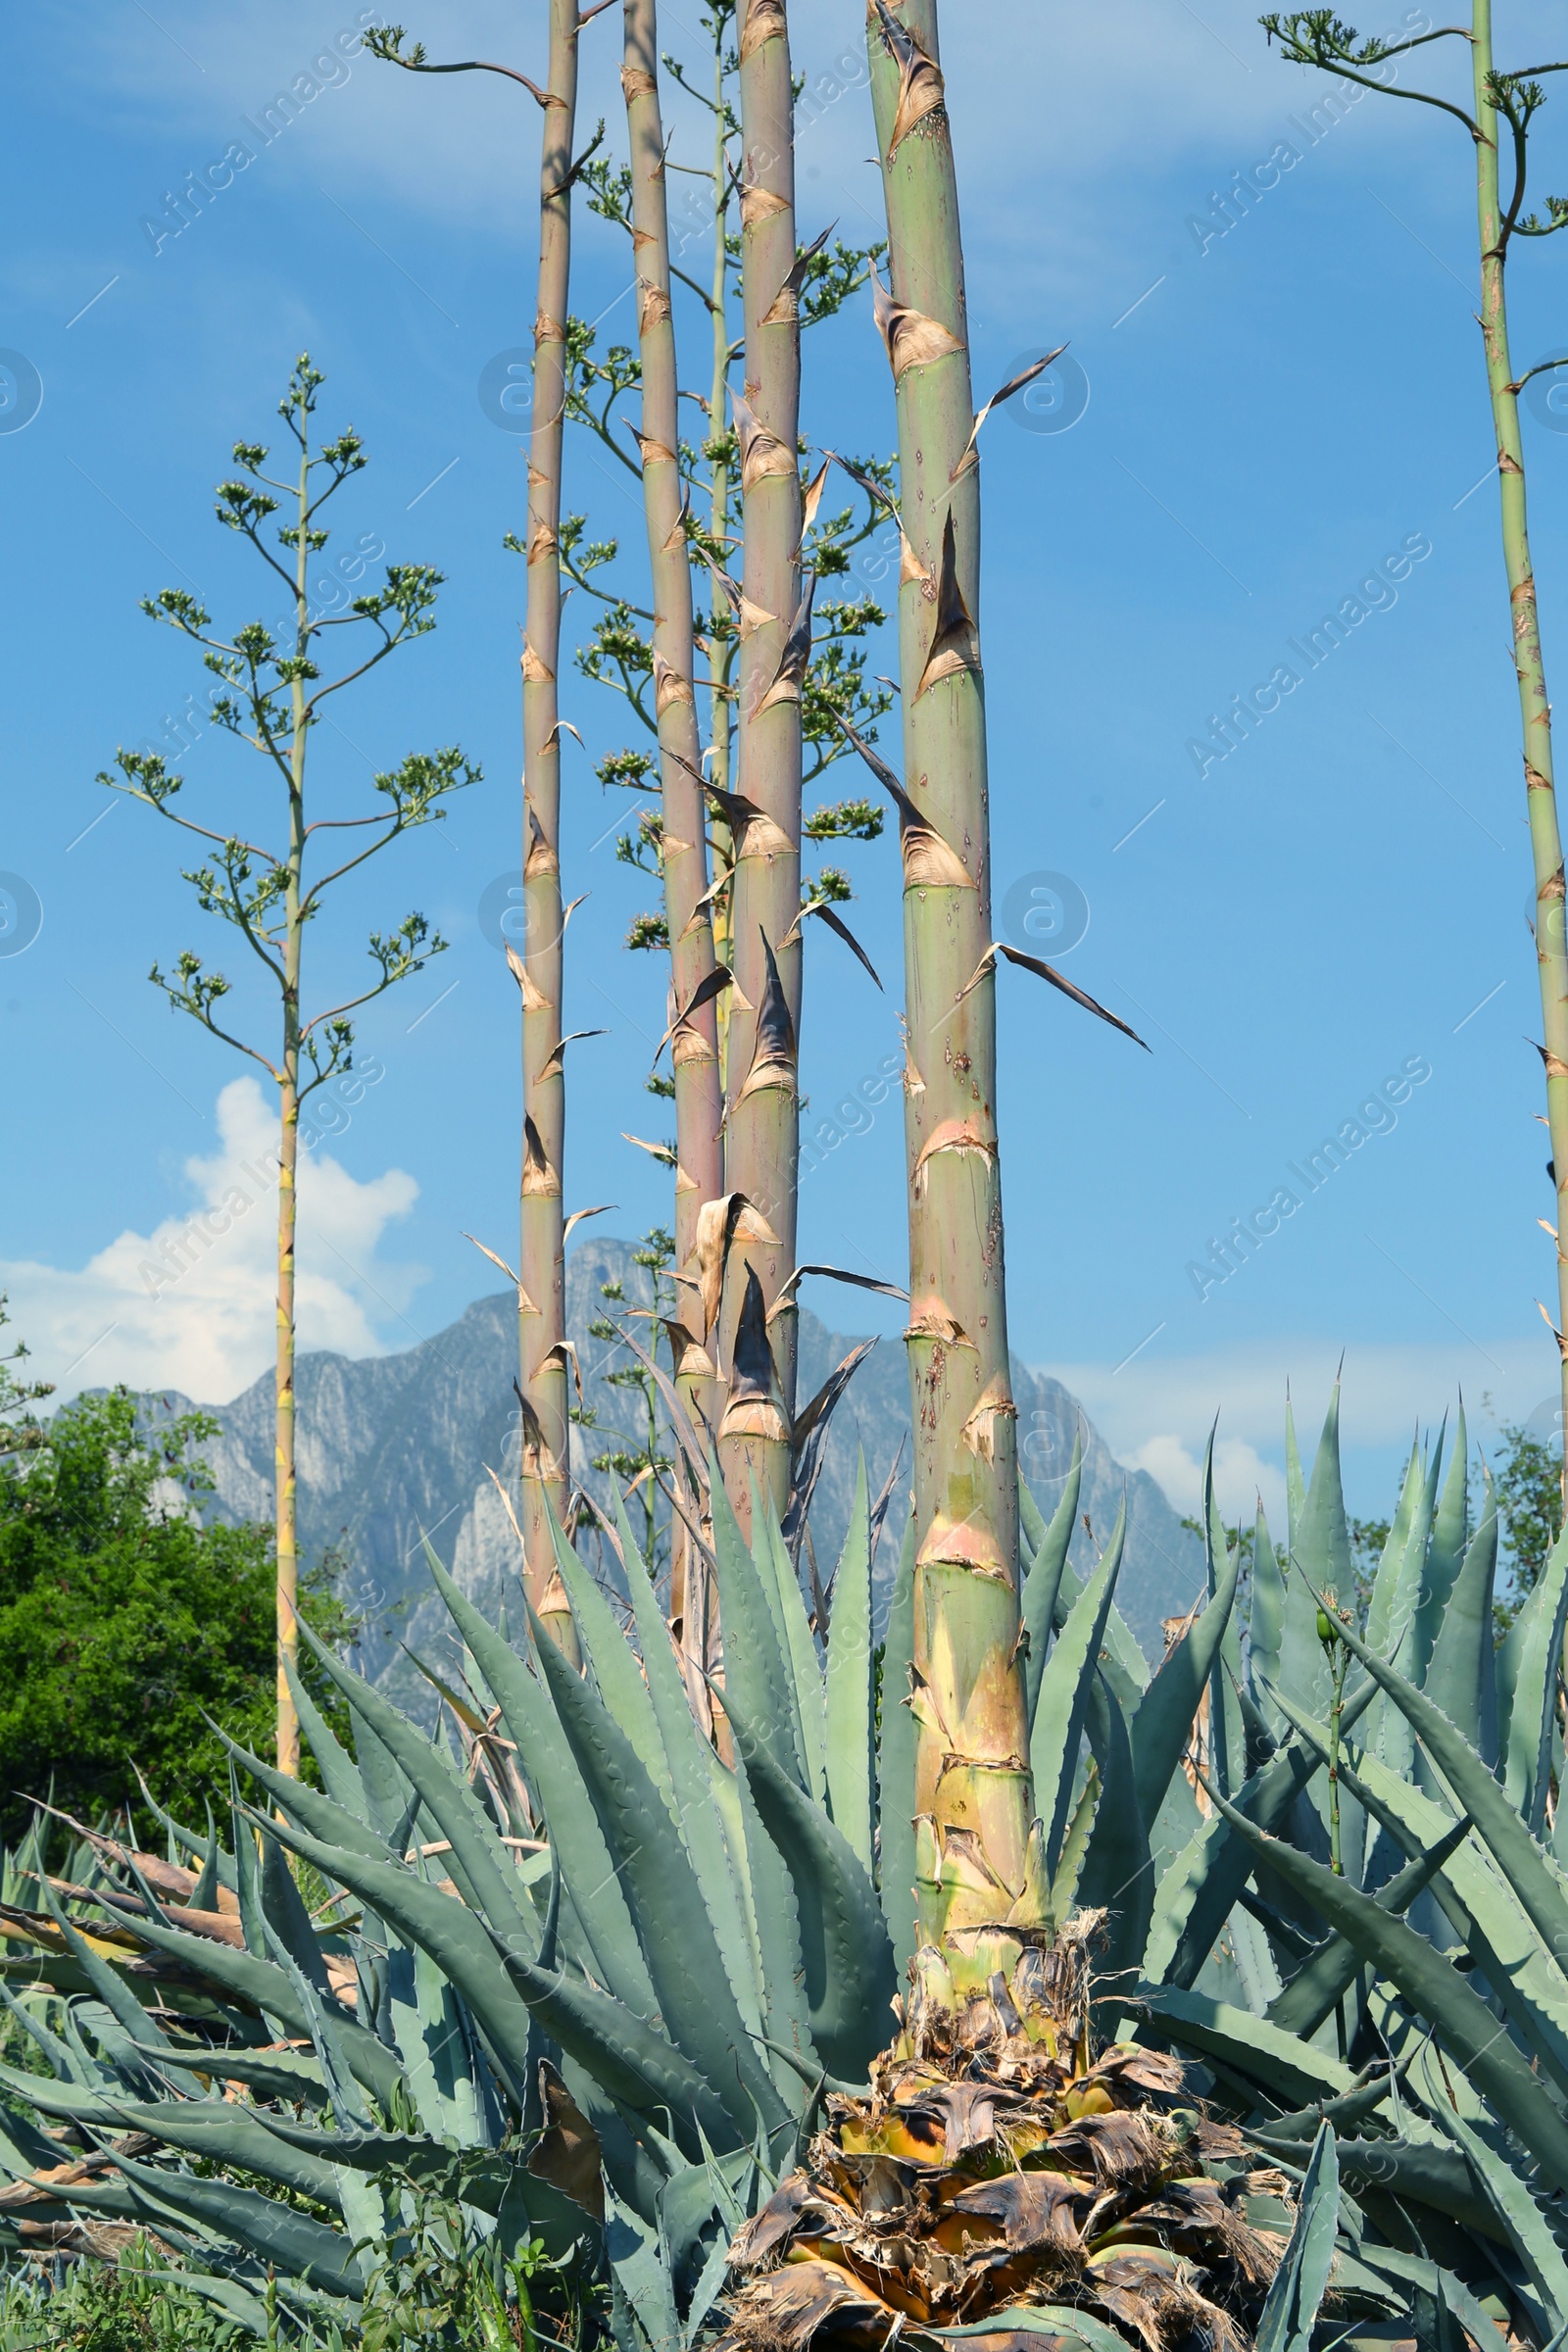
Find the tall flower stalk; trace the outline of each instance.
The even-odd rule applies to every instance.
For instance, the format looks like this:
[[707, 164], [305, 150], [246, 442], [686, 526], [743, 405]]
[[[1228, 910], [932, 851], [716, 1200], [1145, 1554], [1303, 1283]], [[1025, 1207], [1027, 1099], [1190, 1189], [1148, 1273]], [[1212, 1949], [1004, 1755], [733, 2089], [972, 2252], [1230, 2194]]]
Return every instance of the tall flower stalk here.
[[560, 861], [561, 738], [558, 687], [562, 600], [560, 539], [571, 224], [572, 157], [578, 71], [579, 0], [551, 0], [549, 69], [543, 107], [540, 251], [528, 464], [527, 596], [522, 675], [524, 901], [526, 916], [523, 956], [509, 952], [522, 999], [523, 1147], [520, 1191], [518, 1334], [523, 1424], [519, 1517], [531, 1599], [557, 1639], [575, 1648], [573, 1622], [555, 1566], [549, 1514], [565, 1515], [570, 1461], [564, 1257], [563, 1176], [566, 1133], [563, 1037], [564, 925]]
[[522, 659], [524, 947], [507, 953], [521, 997], [522, 1128], [517, 1290], [519, 1377], [522, 1429], [519, 1524], [530, 1600], [556, 1639], [575, 1656], [577, 1636], [557, 1571], [550, 1520], [566, 1516], [569, 1480], [569, 1402], [564, 1269], [564, 1047], [562, 1024], [564, 920], [560, 867], [561, 730], [558, 682], [562, 608], [563, 456], [567, 397], [572, 188], [588, 157], [573, 162], [580, 28], [599, 9], [582, 12], [578, 0], [549, 0], [548, 73], [543, 88], [515, 69], [476, 60], [430, 66], [421, 43], [403, 53], [404, 27], [391, 26], [366, 36], [372, 55], [416, 73], [496, 73], [527, 88], [544, 114], [540, 174], [540, 233], [524, 541], [507, 533], [506, 544], [527, 560], [526, 613]]
[[[225, 638], [213, 635], [210, 613], [185, 590], [164, 590], [142, 610], [198, 644], [220, 686], [212, 701], [213, 719], [260, 754], [282, 792], [280, 823], [272, 846], [193, 820], [177, 800], [184, 779], [169, 773], [161, 755], [119, 751], [119, 778], [103, 772], [98, 781], [146, 804], [201, 845], [207, 862], [185, 872], [202, 909], [232, 925], [278, 994], [279, 1032], [268, 1051], [235, 1034], [224, 1003], [232, 984], [187, 949], [168, 976], [155, 963], [150, 976], [178, 1009], [261, 1066], [277, 1086], [278, 1102], [274, 1477], [276, 1525], [277, 1764], [283, 1775], [298, 1777], [300, 1727], [289, 1677], [299, 1654], [295, 1369], [299, 1135], [301, 1108], [315, 1091], [353, 1066], [354, 1012], [422, 966], [446, 945], [415, 911], [391, 934], [370, 933], [367, 949], [375, 971], [367, 988], [309, 1016], [305, 1008], [305, 939], [331, 887], [405, 832], [444, 816], [443, 799], [479, 775], [455, 747], [410, 755], [396, 770], [374, 777], [380, 810], [356, 817], [313, 814], [309, 750], [324, 702], [436, 624], [431, 616], [442, 575], [422, 565], [388, 565], [383, 587], [347, 599], [343, 582], [364, 578], [366, 540], [311, 579], [329, 539], [322, 511], [367, 460], [353, 429], [314, 447], [312, 419], [322, 376], [302, 354], [278, 410], [294, 446], [292, 473], [267, 474], [268, 449], [238, 442], [232, 452], [241, 476], [218, 486], [217, 517], [250, 542], [283, 591], [287, 604], [274, 628], [253, 620]], [[368, 650], [339, 674], [323, 679], [322, 654], [344, 627], [372, 631]], [[355, 830], [358, 844], [320, 873], [314, 863], [339, 830]]]
[[794, 199], [793, 89], [785, 0], [742, 0], [739, 50], [743, 158], [740, 201], [746, 388], [733, 405], [739, 440], [744, 529], [743, 595], [750, 610], [740, 648], [739, 797], [755, 813], [736, 831], [730, 915], [737, 991], [730, 1014], [726, 1082], [727, 1185], [747, 1197], [772, 1239], [737, 1239], [728, 1261], [720, 1343], [728, 1392], [718, 1439], [726, 1486], [744, 1528], [749, 1524], [752, 1480], [783, 1510], [788, 1500], [798, 1311], [785, 1287], [796, 1265], [802, 955], [799, 933], [802, 809], [802, 699], [810, 651], [809, 598], [801, 595], [803, 514], [798, 456], [800, 397], [800, 287]]
[[[623, 89], [626, 107], [641, 388], [640, 465], [653, 594], [651, 649], [662, 805], [659, 853], [670, 960], [670, 1040], [676, 1119], [674, 1231], [676, 1266], [695, 1283], [705, 1204], [717, 1202], [724, 1192], [723, 1104], [717, 1041], [717, 1000], [724, 973], [715, 965], [697, 692], [695, 616], [679, 425], [679, 385], [672, 301], [665, 145], [660, 98], [657, 0], [624, 0]], [[710, 1610], [707, 1591], [685, 1524], [679, 1521], [671, 1529], [671, 1610], [683, 1650], [693, 1661], [692, 1689], [700, 1693], [708, 1650]], [[706, 1329], [685, 1327], [675, 1365], [677, 1379], [702, 1418], [710, 1418], [714, 1403]]]
[[1037, 1925], [1041, 1890], [1032, 1858], [1029, 1746], [1018, 1646], [1019, 1562], [1015, 1410], [1010, 1391], [998, 1139], [986, 728], [978, 624], [980, 510], [957, 198], [933, 0], [873, 1], [867, 24], [873, 103], [887, 215], [891, 295], [879, 290], [877, 312], [895, 381], [904, 543], [899, 608], [901, 694], [907, 807], [901, 811], [905, 892], [906, 1097], [915, 1539], [913, 1710], [916, 1722], [916, 1888], [919, 1941], [972, 1956], [982, 1979], [996, 1963], [994, 1932], [1010, 1919]]
[[[1258, 22], [1289, 63], [1314, 66], [1359, 85], [1435, 108], [1460, 122], [1474, 145], [1480, 253], [1481, 327], [1496, 452], [1503, 553], [1509, 599], [1510, 637], [1518, 688], [1527, 812], [1535, 878], [1535, 932], [1544, 1027], [1543, 1056], [1557, 1216], [1550, 1226], [1556, 1256], [1556, 1317], [1542, 1306], [1559, 1351], [1563, 1427], [1568, 1431], [1568, 1259], [1562, 1236], [1568, 1200], [1568, 935], [1562, 845], [1554, 782], [1551, 718], [1541, 641], [1537, 592], [1529, 540], [1526, 478], [1517, 397], [1537, 368], [1515, 378], [1509, 345], [1505, 271], [1514, 238], [1546, 236], [1568, 225], [1568, 199], [1547, 197], [1545, 221], [1525, 213], [1530, 126], [1546, 94], [1538, 76], [1568, 70], [1568, 59], [1503, 73], [1494, 66], [1491, 0], [1472, 0], [1471, 26], [1451, 25], [1395, 42], [1359, 36], [1328, 10], [1264, 15]], [[1474, 112], [1434, 93], [1400, 88], [1377, 70], [1417, 49], [1448, 37], [1469, 41]], [[1565, 1450], [1562, 1493], [1568, 1505], [1568, 1455]]]

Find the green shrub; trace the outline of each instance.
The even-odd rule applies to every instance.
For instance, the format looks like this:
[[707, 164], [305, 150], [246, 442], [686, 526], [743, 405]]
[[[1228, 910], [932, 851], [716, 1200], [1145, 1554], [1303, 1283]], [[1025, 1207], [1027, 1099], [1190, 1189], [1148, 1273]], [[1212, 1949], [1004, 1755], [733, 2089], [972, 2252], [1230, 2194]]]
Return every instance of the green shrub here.
[[[150, 1428], [139, 1400], [122, 1389], [78, 1398], [47, 1424], [47, 1443], [15, 1459], [0, 1488], [0, 1836], [14, 1842], [30, 1819], [29, 1794], [47, 1794], [78, 1818], [91, 1820], [134, 1794], [133, 1764], [163, 1803], [200, 1815], [202, 1795], [227, 1771], [223, 1748], [203, 1718], [209, 1714], [253, 1748], [270, 1743], [275, 1711], [272, 1534], [267, 1525], [202, 1526], [194, 1507], [212, 1481], [192, 1449], [217, 1429], [209, 1415], [186, 1414]], [[304, 1613], [328, 1642], [353, 1634], [330, 1561], [303, 1595]]]

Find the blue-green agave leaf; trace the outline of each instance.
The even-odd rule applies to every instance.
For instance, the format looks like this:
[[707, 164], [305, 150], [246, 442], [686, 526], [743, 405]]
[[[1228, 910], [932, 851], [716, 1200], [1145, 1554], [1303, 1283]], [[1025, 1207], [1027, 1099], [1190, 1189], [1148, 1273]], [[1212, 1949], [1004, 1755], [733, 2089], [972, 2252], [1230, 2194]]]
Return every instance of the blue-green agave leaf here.
[[529, 1605], [535, 1647], [564, 1731], [594, 1804], [605, 1840], [628, 1892], [665, 2028], [670, 2037], [716, 2089], [740, 2131], [749, 2134], [759, 2107], [770, 2125], [784, 2118], [780, 2097], [745, 2027], [689, 1856], [674, 1822], [627, 1739], [600, 1699], [550, 1640]]
[[[1041, 1682], [1045, 1668], [1062, 1574], [1077, 1519], [1082, 1474], [1082, 1427], [1075, 1429], [1073, 1452], [1060, 1498], [1048, 1526], [1041, 1521], [1021, 1597], [1021, 1621], [1026, 1640], [1025, 1660], [1026, 1722], [1032, 1731]], [[1033, 1511], [1033, 1499], [1020, 1476], [1020, 1498], [1027, 1497]]]
[[1135, 1974], [1146, 1945], [1154, 1897], [1154, 1867], [1137, 1790], [1135, 1759], [1127, 1721], [1103, 1675], [1096, 1675], [1090, 1687], [1087, 1719], [1088, 1737], [1100, 1769], [1101, 1794], [1076, 1892], [1080, 1906], [1106, 1910], [1108, 1917], [1103, 1948], [1097, 1956], [1097, 1972], [1114, 1984]]
[[342, 1746], [313, 1698], [293, 1659], [284, 1651], [279, 1655], [299, 1718], [302, 1733], [318, 1767], [325, 1791], [332, 1801], [369, 1827], [370, 1814], [360, 1770], [352, 1755]]
[[1105, 1555], [1076, 1600], [1054, 1647], [1042, 1683], [1031, 1741], [1030, 1759], [1037, 1812], [1047, 1827], [1046, 1856], [1048, 1871], [1055, 1873], [1073, 1796], [1075, 1773], [1089, 1703], [1089, 1692], [1099, 1662], [1123, 1549], [1126, 1514], [1124, 1500]]
[[663, 1753], [677, 1819], [746, 2028], [758, 2034], [761, 2026], [761, 1961], [749, 1916], [750, 1886], [738, 1805], [733, 1812], [733, 1839], [714, 1787], [723, 1770], [710, 1747], [699, 1735], [665, 1621], [617, 1497], [617, 1517], [625, 1570], [641, 1650], [646, 1687]]
[[[1352, 1984], [1363, 1956], [1342, 1933], [1331, 1934], [1294, 1977], [1266, 2013], [1270, 2023], [1310, 2040]], [[1470, 1823], [1463, 1818], [1450, 1826], [1432, 1847], [1407, 1863], [1380, 1887], [1373, 1898], [1380, 1907], [1394, 1915], [1403, 1915], [1469, 1835]]]
[[[1568, 2263], [1546, 2219], [1526, 2182], [1455, 2111], [1440, 2101], [1434, 2104], [1434, 2114], [1462, 2149], [1474, 2178], [1504, 2230], [1557, 2329], [1568, 2326]], [[1554, 2177], [1560, 2181], [1563, 2177], [1559, 2168]]]
[[1490, 1761], [1496, 1753], [1496, 1709], [1493, 1605], [1498, 1537], [1495, 1494], [1489, 1479], [1482, 1518], [1468, 1544], [1432, 1637], [1429, 1660], [1421, 1686], [1429, 1699], [1482, 1758]]
[[1505, 2123], [1558, 2179], [1568, 2179], [1568, 2126], [1524, 2057], [1484, 2002], [1447, 1960], [1403, 1921], [1388, 1912], [1348, 1882], [1279, 1839], [1268, 1838], [1217, 1794], [1214, 1799], [1258, 1857], [1319, 1911], [1378, 1972], [1392, 1980], [1423, 2018], [1430, 2019], [1449, 2053]]
[[912, 1513], [906, 1526], [892, 1593], [883, 1651], [878, 1760], [878, 1796], [880, 1838], [879, 1897], [901, 1973], [915, 1951], [916, 1932], [914, 1817], [916, 1728], [910, 1707], [914, 1624], [914, 1521]]
[[1255, 2332], [1255, 2352], [1310, 2352], [1313, 2331], [1334, 2260], [1340, 2202], [1340, 2182], [1335, 2134], [1331, 2126], [1324, 2124], [1315, 2142], [1298, 2198], [1297, 2216], [1284, 2256], [1269, 2290]]
[[804, 1789], [808, 1785], [797, 1716], [795, 1682], [779, 1640], [776, 1596], [769, 1600], [724, 1491], [716, 1463], [710, 1462], [714, 1556], [724, 1645], [726, 1690], [731, 1690], [758, 1737], [768, 1743], [782, 1769], [793, 1773]]
[[853, 2081], [863, 2080], [870, 2060], [889, 2040], [891, 2006], [899, 1983], [893, 1946], [870, 1879], [841, 1832], [779, 1766], [770, 1745], [758, 1737], [748, 1719], [725, 1698], [739, 1752], [761, 1822], [787, 1863], [794, 1887], [812, 2038], [829, 2073]]
[[272, 2198], [223, 2180], [157, 2168], [121, 2155], [116, 2160], [122, 2173], [152, 2199], [233, 2241], [292, 2278], [328, 2293], [362, 2300], [366, 2287], [365, 2273], [345, 2234]]
[[1512, 1886], [1544, 1946], [1562, 1969], [1568, 1946], [1568, 1902], [1547, 1859], [1504, 1792], [1476, 1752], [1438, 1708], [1360, 1640], [1352, 1625], [1341, 1626], [1341, 1638], [1374, 1680], [1403, 1713], [1449, 1787], [1460, 1810], [1468, 1814], [1503, 1876]]
[[875, 1787], [871, 1570], [868, 1494], [863, 1450], [858, 1457], [855, 1494], [850, 1520], [833, 1582], [825, 1679], [825, 1740], [827, 1790], [832, 1817], [869, 1876], [874, 1868]]
[[302, 1619], [299, 1632], [325, 1672], [393, 1758], [451, 1847], [448, 1862], [455, 1882], [498, 1931], [527, 1940], [532, 1931], [531, 1908], [526, 1922], [515, 1870], [494, 1823], [472, 1787], [444, 1751], [416, 1727], [368, 1681], [345, 1666]]
[[564, 1735], [546, 1685], [500, 1637], [432, 1556], [427, 1564], [435, 1584], [497, 1700], [531, 1786], [537, 1790], [581, 1926], [589, 1941], [600, 1981], [627, 2007], [645, 2018], [655, 2013], [657, 2000], [626, 1898], [604, 1838], [594, 1805]]
[[1193, 1725], [1230, 1619], [1241, 1563], [1240, 1544], [1219, 1571], [1214, 1594], [1174, 1643], [1141, 1698], [1130, 1728], [1136, 1800], [1145, 1829], [1152, 1830], [1181, 1758], [1191, 1740]]

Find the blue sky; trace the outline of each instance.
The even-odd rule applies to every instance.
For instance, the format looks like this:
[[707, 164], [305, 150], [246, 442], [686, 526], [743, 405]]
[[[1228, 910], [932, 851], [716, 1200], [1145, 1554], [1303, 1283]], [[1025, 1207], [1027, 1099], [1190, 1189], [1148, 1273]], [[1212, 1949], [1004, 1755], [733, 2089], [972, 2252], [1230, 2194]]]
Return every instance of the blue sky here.
[[[1076, 13], [995, 0], [948, 15], [946, 65], [960, 166], [977, 385], [987, 391], [1024, 355], [1069, 340], [1068, 409], [994, 417], [985, 431], [985, 639], [998, 906], [1051, 908], [1054, 875], [1089, 920], [1063, 967], [1149, 1037], [1149, 1057], [1017, 973], [1004, 974], [1002, 1117], [1013, 1348], [1074, 1384], [1124, 1460], [1145, 1462], [1184, 1501], [1208, 1421], [1220, 1409], [1227, 1502], [1277, 1501], [1285, 1379], [1314, 1424], [1342, 1348], [1351, 1504], [1385, 1506], [1409, 1431], [1465, 1397], [1522, 1418], [1552, 1393], [1555, 1350], [1534, 1303], [1551, 1282], [1527, 845], [1476, 301], [1472, 158], [1457, 124], [1373, 95], [1330, 122], [1316, 78], [1283, 67], [1233, 0], [1111, 0]], [[24, 428], [0, 434], [9, 690], [0, 721], [0, 867], [37, 896], [42, 929], [0, 966], [9, 1122], [0, 1274], [41, 1375], [177, 1384], [218, 1402], [270, 1360], [269, 1208], [260, 1191], [187, 1278], [151, 1298], [139, 1271], [152, 1242], [237, 1184], [267, 1141], [269, 1106], [234, 1057], [168, 1010], [143, 975], [188, 943], [238, 969], [181, 881], [172, 831], [94, 785], [118, 744], [153, 740], [204, 681], [185, 648], [137, 614], [139, 595], [191, 582], [226, 619], [271, 610], [245, 551], [211, 519], [233, 439], [264, 437], [297, 351], [326, 368], [322, 421], [358, 425], [372, 465], [342, 501], [335, 554], [363, 536], [447, 573], [438, 630], [342, 711], [351, 742], [318, 737], [318, 784], [344, 809], [408, 750], [458, 740], [486, 772], [445, 826], [391, 851], [312, 943], [322, 989], [356, 975], [365, 931], [419, 906], [452, 948], [363, 1023], [378, 1075], [313, 1153], [304, 1188], [303, 1339], [357, 1353], [413, 1344], [492, 1284], [463, 1230], [510, 1254], [516, 1187], [516, 1002], [478, 908], [518, 860], [517, 562], [500, 544], [523, 514], [520, 444], [480, 407], [485, 365], [524, 344], [532, 318], [538, 116], [523, 92], [489, 75], [417, 82], [361, 58], [314, 72], [320, 91], [179, 236], [156, 237], [166, 199], [360, 21], [347, 3], [91, 4], [34, 8], [12, 30], [0, 328]], [[572, 1059], [566, 1206], [612, 1200], [627, 1235], [667, 1214], [662, 1174], [620, 1138], [665, 1125], [640, 1085], [663, 1021], [663, 972], [618, 944], [647, 894], [622, 866], [592, 761], [626, 736], [604, 690], [570, 677], [564, 842], [571, 1027], [610, 1029]], [[798, 0], [794, 53], [818, 100], [799, 152], [802, 228], [877, 232], [858, 6]], [[901, 1275], [904, 1185], [896, 1101], [847, 1131], [804, 1187], [802, 1254]], [[896, 1013], [830, 938], [811, 938], [802, 1051], [814, 1126], [897, 1050]], [[868, 453], [892, 442], [891, 386], [865, 300], [808, 340], [805, 427], [814, 442]], [[1564, 657], [1568, 419], [1544, 407], [1526, 427], [1549, 677]], [[544, 11], [450, 3], [411, 27], [433, 51], [540, 68]], [[1516, 364], [1568, 345], [1567, 247], [1524, 250], [1512, 284]], [[266, 786], [209, 727], [180, 761], [193, 813], [261, 822]], [[855, 926], [896, 993], [900, 935], [896, 846], [851, 848]], [[628, 334], [624, 241], [582, 216], [573, 308]], [[568, 451], [568, 500], [636, 558], [641, 516], [600, 451]], [[1193, 1278], [1212, 1238], [1294, 1184], [1301, 1205], [1222, 1284]], [[1288, 1173], [1414, 1063], [1427, 1069], [1314, 1193]], [[1300, 680], [1223, 760], [1188, 747], [1282, 663]], [[618, 119], [613, 9], [584, 33], [584, 118]], [[1568, 182], [1558, 98], [1536, 132], [1539, 193]], [[820, 1289], [810, 1301], [845, 1328], [897, 1330], [897, 1312]], [[1503, 63], [1551, 53], [1541, 7], [1498, 28]], [[1313, 667], [1308, 635], [1349, 599], [1365, 613]], [[695, 55], [695, 6], [661, 11], [663, 46]], [[687, 316], [687, 381], [706, 385], [706, 331]], [[700, 155], [696, 122], [672, 106], [678, 154]], [[1214, 209], [1245, 171], [1250, 203]]]

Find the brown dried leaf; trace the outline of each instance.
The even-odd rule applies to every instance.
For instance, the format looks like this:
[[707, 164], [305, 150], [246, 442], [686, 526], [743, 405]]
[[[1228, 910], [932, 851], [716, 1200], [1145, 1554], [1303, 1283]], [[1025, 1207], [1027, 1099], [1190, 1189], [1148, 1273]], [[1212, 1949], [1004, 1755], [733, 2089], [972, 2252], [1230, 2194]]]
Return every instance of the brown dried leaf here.
[[550, 1008], [550, 1002], [537, 987], [529, 976], [524, 959], [509, 942], [506, 952], [508, 965], [518, 985], [524, 1013], [533, 1013]]
[[896, 301], [882, 284], [873, 265], [871, 270], [875, 321], [887, 347], [896, 384], [909, 366], [928, 366], [964, 351], [965, 347], [939, 321]]

